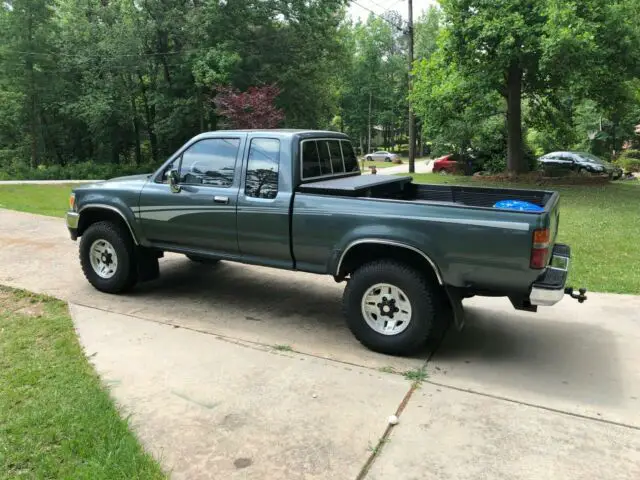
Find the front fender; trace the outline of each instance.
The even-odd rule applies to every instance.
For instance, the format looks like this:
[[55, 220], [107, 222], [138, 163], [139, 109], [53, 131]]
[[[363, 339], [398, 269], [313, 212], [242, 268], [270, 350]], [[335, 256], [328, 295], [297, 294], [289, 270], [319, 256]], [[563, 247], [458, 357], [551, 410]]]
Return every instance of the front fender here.
[[[136, 207], [132, 207], [120, 197], [115, 197], [98, 194], [97, 192], [91, 192], [76, 199], [77, 205], [77, 209], [79, 216], [79, 223], [82, 224], [82, 217], [90, 212], [94, 212], [97, 210], [104, 210], [115, 213], [120, 216], [127, 226], [136, 245], [143, 245], [145, 242], [134, 211]], [[131, 205], [138, 205], [136, 202]]]

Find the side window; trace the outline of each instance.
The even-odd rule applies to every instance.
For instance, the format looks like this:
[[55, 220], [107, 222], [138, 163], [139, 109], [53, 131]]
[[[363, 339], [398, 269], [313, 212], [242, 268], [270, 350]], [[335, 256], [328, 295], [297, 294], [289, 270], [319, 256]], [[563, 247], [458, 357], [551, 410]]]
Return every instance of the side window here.
[[341, 143], [343, 156], [344, 160], [345, 172], [351, 173], [359, 171], [359, 168], [357, 158], [351, 142], [342, 139]]
[[271, 199], [276, 198], [278, 191], [278, 179], [280, 152], [280, 141], [276, 139], [258, 138], [254, 138], [251, 142], [248, 157], [248, 161], [246, 178], [245, 193], [248, 197]]
[[339, 173], [344, 173], [345, 170], [342, 156], [342, 152], [340, 146], [340, 142], [337, 140], [331, 140], [327, 142], [329, 149], [332, 171], [334, 174]]
[[239, 149], [240, 140], [233, 138], [213, 138], [200, 141], [191, 146], [183, 153], [180, 171], [180, 182], [186, 184], [192, 184], [229, 187], [233, 184], [237, 154]]
[[321, 176], [320, 161], [317, 147], [315, 141], [304, 141], [302, 144], [302, 178], [309, 178]]
[[332, 175], [331, 164], [331, 160], [327, 143], [326, 141], [317, 141], [317, 146], [319, 153], [320, 163], [321, 175]]

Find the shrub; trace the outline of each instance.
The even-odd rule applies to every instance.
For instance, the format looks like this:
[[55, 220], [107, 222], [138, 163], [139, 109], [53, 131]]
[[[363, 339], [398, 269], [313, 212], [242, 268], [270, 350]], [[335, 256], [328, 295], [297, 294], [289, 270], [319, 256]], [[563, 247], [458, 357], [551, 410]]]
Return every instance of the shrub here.
[[620, 165], [626, 172], [640, 172], [640, 150], [634, 149], [630, 149], [623, 152], [617, 160], [616, 163]]
[[142, 165], [99, 163], [89, 161], [62, 166], [60, 165], [39, 165], [36, 169], [32, 169], [21, 163], [10, 163], [0, 170], [0, 180], [93, 180], [114, 178], [114, 177], [154, 172], [156, 166], [148, 164]]
[[506, 169], [506, 160], [504, 156], [499, 155], [495, 156], [491, 156], [488, 160], [484, 162], [484, 170], [492, 174], [503, 173]]
[[619, 159], [619, 163], [623, 169], [627, 172], [640, 172], [640, 158], [624, 157]]

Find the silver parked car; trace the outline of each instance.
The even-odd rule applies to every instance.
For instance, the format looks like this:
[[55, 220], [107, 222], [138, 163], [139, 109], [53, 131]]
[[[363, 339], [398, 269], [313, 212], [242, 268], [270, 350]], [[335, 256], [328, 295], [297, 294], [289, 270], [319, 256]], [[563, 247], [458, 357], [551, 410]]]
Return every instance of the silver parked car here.
[[365, 158], [368, 161], [379, 161], [392, 162], [400, 158], [397, 154], [386, 151], [377, 151], [366, 155]]

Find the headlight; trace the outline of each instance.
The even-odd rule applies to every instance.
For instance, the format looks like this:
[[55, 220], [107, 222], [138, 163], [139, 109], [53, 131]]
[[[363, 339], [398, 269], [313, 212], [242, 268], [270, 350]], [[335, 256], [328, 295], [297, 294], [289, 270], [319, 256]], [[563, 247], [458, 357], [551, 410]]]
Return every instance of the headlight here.
[[74, 211], [76, 210], [75, 197], [75, 193], [72, 192], [70, 195], [69, 200], [69, 208]]

